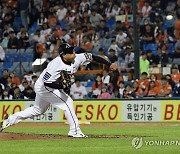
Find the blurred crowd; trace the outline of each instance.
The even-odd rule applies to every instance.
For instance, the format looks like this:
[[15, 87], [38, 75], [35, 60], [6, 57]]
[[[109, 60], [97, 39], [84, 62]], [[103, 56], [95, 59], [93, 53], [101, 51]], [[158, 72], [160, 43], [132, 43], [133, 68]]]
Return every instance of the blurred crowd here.
[[[76, 76], [74, 83], [71, 88], [71, 95], [74, 99], [91, 98], [105, 99], [116, 98], [130, 98], [153, 97], [176, 97], [180, 96], [179, 84], [180, 84], [179, 64], [180, 56], [180, 27], [179, 23], [180, 17], [180, 0], [139, 0], [137, 4], [137, 22], [140, 53], [140, 68], [141, 78], [138, 80], [133, 79], [133, 76], [126, 79], [121, 75], [124, 73], [134, 73], [134, 32], [132, 15], [133, 11], [132, 2], [128, 0], [41, 0], [0, 0], [0, 63], [5, 62], [6, 49], [26, 49], [33, 48], [34, 59], [39, 58], [47, 58], [49, 61], [58, 56], [58, 50], [62, 39], [74, 46], [80, 47], [88, 52], [107, 58], [112, 62], [117, 62], [119, 67], [118, 72], [110, 73], [105, 69], [102, 74], [98, 74], [92, 82], [91, 88], [82, 85], [80, 80]], [[33, 86], [38, 76], [31, 72], [24, 72], [23, 77], [19, 77], [16, 73], [4, 69], [0, 81], [0, 99], [34, 99], [35, 95]], [[171, 65], [171, 72], [165, 76], [157, 80], [156, 76], [149, 73], [149, 68], [159, 66], [168, 66]], [[86, 69], [94, 69], [95, 66], [88, 65]], [[149, 49], [147, 45], [151, 45]]]

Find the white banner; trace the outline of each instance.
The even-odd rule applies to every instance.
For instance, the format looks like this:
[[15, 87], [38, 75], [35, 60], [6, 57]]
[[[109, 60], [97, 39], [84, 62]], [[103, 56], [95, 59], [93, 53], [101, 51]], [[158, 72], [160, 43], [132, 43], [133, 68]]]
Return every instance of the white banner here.
[[[60, 122], [60, 109], [53, 105], [50, 105], [45, 113], [43, 114], [30, 119], [29, 117], [26, 121], [27, 122]], [[28, 107], [30, 107], [34, 105], [34, 101], [26, 101], [25, 104], [26, 109]]]
[[161, 120], [161, 108], [160, 101], [144, 100], [145, 101], [141, 100], [143, 101], [137, 100], [139, 101], [123, 101], [122, 104], [122, 122], [151, 122], [156, 122]]

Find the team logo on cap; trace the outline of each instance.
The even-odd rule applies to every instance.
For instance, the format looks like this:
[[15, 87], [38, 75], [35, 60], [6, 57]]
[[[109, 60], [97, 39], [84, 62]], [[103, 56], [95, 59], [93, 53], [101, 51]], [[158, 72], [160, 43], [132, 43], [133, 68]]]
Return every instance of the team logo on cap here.
[[70, 48], [71, 46], [67, 43], [66, 42], [66, 47], [64, 48]]

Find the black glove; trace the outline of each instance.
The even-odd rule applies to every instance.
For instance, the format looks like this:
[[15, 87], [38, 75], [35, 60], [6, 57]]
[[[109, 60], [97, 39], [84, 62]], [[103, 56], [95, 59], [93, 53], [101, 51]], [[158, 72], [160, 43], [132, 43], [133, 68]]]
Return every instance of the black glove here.
[[71, 83], [71, 78], [69, 74], [68, 75], [67, 71], [61, 71], [60, 74], [59, 83], [62, 87], [65, 93], [69, 94], [70, 93]]

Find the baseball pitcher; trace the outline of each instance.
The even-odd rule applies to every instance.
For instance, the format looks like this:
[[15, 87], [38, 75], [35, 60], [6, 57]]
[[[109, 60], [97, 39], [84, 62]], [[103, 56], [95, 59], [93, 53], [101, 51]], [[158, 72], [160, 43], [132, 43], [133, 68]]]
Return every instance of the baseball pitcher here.
[[1, 123], [0, 127], [0, 131], [1, 131], [10, 126], [16, 124], [22, 120], [43, 114], [46, 111], [50, 104], [56, 105], [60, 109], [64, 110], [65, 116], [69, 124], [70, 128], [68, 135], [70, 137], [74, 137], [83, 138], [88, 137], [83, 134], [80, 128], [77, 117], [74, 110], [73, 105], [73, 101], [69, 95], [71, 84], [70, 75], [74, 74], [78, 69], [80, 65], [85, 65], [91, 62], [91, 61], [95, 61], [100, 63], [105, 64], [113, 71], [117, 69], [117, 65], [115, 63], [111, 63], [107, 60], [98, 56], [93, 55], [90, 53], [85, 53], [75, 54], [74, 48], [67, 43], [63, 43], [60, 47], [59, 56], [52, 60], [40, 75], [36, 82], [34, 87], [36, 94], [35, 102], [34, 106], [27, 108], [23, 111], [18, 112], [9, 116]]

